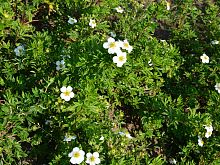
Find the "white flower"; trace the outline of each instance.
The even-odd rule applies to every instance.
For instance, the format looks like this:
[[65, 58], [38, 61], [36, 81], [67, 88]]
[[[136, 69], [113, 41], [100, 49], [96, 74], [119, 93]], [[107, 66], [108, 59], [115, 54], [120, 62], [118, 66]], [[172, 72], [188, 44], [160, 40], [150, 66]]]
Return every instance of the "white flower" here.
[[170, 164], [176, 164], [177, 162], [174, 158], [170, 158], [169, 161]]
[[119, 132], [118, 131], [119, 135], [124, 136], [126, 134], [123, 132]]
[[209, 58], [206, 54], [202, 54], [204, 55], [200, 56], [200, 60], [201, 59], [203, 63], [209, 63]]
[[75, 23], [77, 23], [77, 20], [73, 18], [69, 17], [68, 23], [72, 25]]
[[130, 133], [129, 132], [123, 133], [125, 132], [117, 132], [120, 134], [118, 135], [125, 136], [130, 139], [134, 138], [130, 135]]
[[198, 145], [202, 147], [204, 144], [204, 142], [200, 136], [198, 136]]
[[74, 147], [76, 148], [73, 148], [72, 152], [67, 155], [70, 157], [71, 157], [70, 162], [73, 164], [80, 164], [84, 159], [85, 152], [82, 150], [81, 151], [78, 147]]
[[130, 53], [132, 51], [133, 47], [129, 45], [128, 41], [126, 40], [122, 41], [124, 42], [120, 41], [119, 40], [121, 48], [126, 50]]
[[124, 10], [119, 6], [114, 9], [119, 13], [123, 13]]
[[65, 64], [64, 60], [60, 60], [62, 61], [56, 61], [56, 66], [57, 64], [56, 69], [57, 71], [58, 69], [58, 71], [65, 68]]
[[110, 32], [110, 36], [114, 38], [115, 36], [116, 38], [116, 33], [112, 32]]
[[214, 45], [219, 44], [219, 41], [215, 40], [214, 40], [210, 42], [212, 43], [210, 44]]
[[104, 140], [104, 137], [102, 135], [99, 140], [102, 141]]
[[167, 5], [167, 10], [170, 10], [171, 4], [170, 2], [166, 1]]
[[205, 137], [208, 138], [212, 135], [213, 128], [212, 125], [205, 125], [205, 128], [207, 132], [206, 131]]
[[22, 45], [18, 46], [18, 47], [14, 49], [15, 54], [18, 56], [24, 53], [24, 47], [25, 46]]
[[72, 91], [72, 87], [70, 86], [66, 87], [64, 86], [59, 90], [63, 93], [60, 94], [60, 97], [66, 101], [68, 101], [72, 98], [74, 97], [74, 93]]
[[64, 140], [62, 141], [70, 142], [71, 140], [75, 140], [76, 138], [76, 136], [65, 136]]
[[107, 49], [108, 49], [108, 53], [111, 54], [118, 53], [116, 52], [120, 51], [120, 44], [117, 40], [116, 42], [115, 39], [111, 37], [109, 37], [107, 41], [109, 42], [105, 42], [103, 45], [104, 48]]
[[96, 27], [96, 21], [92, 19], [90, 19], [89, 26], [93, 27], [92, 28]]
[[208, 138], [212, 135], [212, 132], [210, 131], [208, 132], [206, 132], [205, 137]]
[[211, 131], [212, 133], [213, 129], [212, 125], [205, 125], [205, 129], [208, 131]]
[[129, 134], [131, 133], [126, 132], [125, 135], [127, 138], [132, 139], [133, 137]]
[[215, 85], [215, 89], [219, 92], [217, 93], [220, 93], [220, 83], [218, 83]]
[[87, 159], [86, 162], [87, 164], [92, 165], [100, 164], [99, 153], [97, 152], [92, 153], [94, 154], [88, 153], [86, 155]]
[[126, 56], [126, 52], [117, 52], [117, 56], [114, 56], [113, 58], [113, 62], [116, 63], [117, 63], [117, 67], [122, 67], [122, 66], [126, 61], [127, 60]]

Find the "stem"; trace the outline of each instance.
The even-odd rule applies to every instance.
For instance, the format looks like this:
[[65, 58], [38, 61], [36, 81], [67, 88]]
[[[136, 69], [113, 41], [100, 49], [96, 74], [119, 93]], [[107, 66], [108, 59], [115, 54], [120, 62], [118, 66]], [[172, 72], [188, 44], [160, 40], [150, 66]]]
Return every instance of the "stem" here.
[[17, 0], [15, 0], [15, 6], [16, 4], [15, 9], [15, 20], [17, 20]]

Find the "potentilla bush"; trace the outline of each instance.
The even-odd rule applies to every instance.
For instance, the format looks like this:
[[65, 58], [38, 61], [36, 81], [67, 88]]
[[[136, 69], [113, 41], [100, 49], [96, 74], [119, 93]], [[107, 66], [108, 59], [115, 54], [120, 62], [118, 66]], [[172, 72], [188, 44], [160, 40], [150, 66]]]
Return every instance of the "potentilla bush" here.
[[219, 4], [214, 2], [207, 3], [187, 1], [186, 2], [176, 1], [172, 3], [168, 1], [154, 2], [128, 0], [124, 1], [109, 0], [101, 1], [71, 0], [60, 1], [45, 1], [35, 0], [29, 1], [2, 2], [0, 7], [1, 29], [0, 67], [1, 71], [0, 83], [1, 87], [0, 100], [1, 104], [0, 121], [0, 164], [112, 164], [153, 164], [220, 164], [219, 154], [220, 94], [219, 22]]

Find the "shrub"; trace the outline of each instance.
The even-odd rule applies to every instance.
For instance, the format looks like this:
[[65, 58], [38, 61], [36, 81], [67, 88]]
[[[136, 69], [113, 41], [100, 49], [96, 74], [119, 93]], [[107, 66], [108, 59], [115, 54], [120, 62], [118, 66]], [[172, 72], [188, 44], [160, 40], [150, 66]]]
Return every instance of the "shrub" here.
[[[220, 82], [219, 73], [220, 69], [219, 62], [219, 27], [220, 19], [218, 15], [220, 4], [216, 2], [203, 3], [199, 1], [188, 0], [184, 3], [178, 0], [171, 4], [171, 10], [166, 9], [167, 2], [141, 1], [108, 1], [78, 1], [60, 0], [55, 2], [34, 0], [28, 1], [2, 2], [0, 9], [1, 22], [0, 26], [1, 32], [0, 65], [1, 73], [0, 82], [1, 88], [0, 99], [1, 103], [0, 122], [0, 164], [70, 164], [69, 153], [77, 146], [86, 153], [98, 152], [102, 164], [175, 164], [216, 164], [220, 163], [219, 140], [220, 111], [219, 96], [220, 90], [218, 86]], [[108, 41], [113, 32], [117, 35], [112, 38], [119, 42], [122, 51], [127, 53], [126, 57], [119, 52], [116, 58], [115, 53], [110, 54], [103, 44]], [[121, 43], [126, 40], [131, 47], [125, 50]], [[205, 53], [208, 57], [208, 63], [203, 63], [201, 57]], [[120, 58], [124, 58], [124, 62], [117, 65], [116, 62], [120, 62]], [[82, 162], [86, 164], [86, 159]]]

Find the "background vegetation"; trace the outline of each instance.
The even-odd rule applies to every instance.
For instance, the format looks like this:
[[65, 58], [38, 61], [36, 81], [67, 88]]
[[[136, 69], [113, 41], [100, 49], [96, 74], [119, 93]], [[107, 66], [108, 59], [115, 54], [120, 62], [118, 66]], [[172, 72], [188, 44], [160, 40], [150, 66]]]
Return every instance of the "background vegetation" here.
[[[0, 11], [0, 104], [0, 164], [71, 164], [68, 155], [74, 147], [78, 147], [87, 152], [96, 152], [100, 154], [101, 164], [133, 165], [146, 164], [169, 164], [171, 159], [175, 159], [178, 164], [220, 164], [220, 93], [215, 89], [215, 85], [220, 82], [220, 49], [219, 44], [212, 44], [212, 41], [220, 41], [220, 2], [216, 1], [187, 0], [183, 1], [177, 0], [171, 3], [171, 9], [167, 10], [167, 1], [135, 0], [62, 0], [51, 1], [41, 0], [25, 0], [7, 1], [1, 0]], [[128, 54], [126, 63], [121, 67], [117, 67], [108, 51], [102, 47], [110, 36], [110, 32], [115, 32], [117, 41], [127, 39], [133, 47], [132, 53]], [[60, 98], [60, 88], [64, 86], [71, 86], [75, 95], [68, 103]], [[212, 125], [214, 129], [210, 138], [205, 137], [206, 131], [204, 125]], [[65, 69], [56, 70], [56, 61], [65, 60]], [[209, 58], [209, 63], [202, 63], [200, 56], [205, 53]], [[23, 46], [24, 50], [17, 56], [15, 51], [18, 46]], [[65, 136], [74, 136], [77, 138], [68, 142], [64, 140]], [[198, 146], [198, 135], [205, 141], [203, 146]], [[97, 26], [93, 28], [89, 26], [90, 19], [94, 19]], [[77, 19], [77, 23], [68, 24], [69, 17]], [[120, 5], [125, 11], [119, 14], [115, 8]], [[121, 132], [128, 133], [134, 138], [125, 137]], [[102, 135], [105, 140], [99, 140]]]

